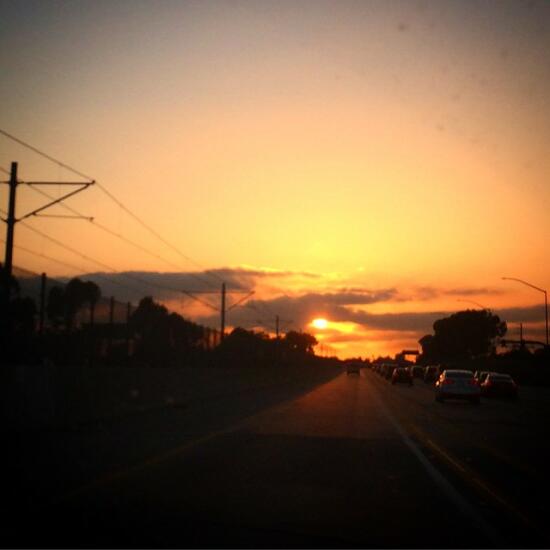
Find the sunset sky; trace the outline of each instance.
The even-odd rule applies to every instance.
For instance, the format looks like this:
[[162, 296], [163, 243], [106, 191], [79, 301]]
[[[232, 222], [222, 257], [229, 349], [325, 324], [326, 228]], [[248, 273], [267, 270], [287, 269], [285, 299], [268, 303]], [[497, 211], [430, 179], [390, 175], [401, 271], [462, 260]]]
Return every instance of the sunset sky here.
[[[247, 305], [229, 311], [227, 325], [274, 329], [276, 314], [288, 322], [281, 327], [311, 331], [324, 343], [324, 351], [341, 356], [391, 354], [413, 347], [437, 318], [464, 308], [488, 307], [509, 323], [509, 337], [517, 337], [519, 322], [524, 322], [525, 337], [544, 338], [544, 297], [541, 293], [501, 277], [518, 277], [550, 291], [550, 2], [540, 1], [235, 1], [201, 1], [50, 1], [0, 2], [0, 128], [93, 177], [181, 253], [163, 244], [95, 186], [66, 203], [164, 259], [152, 256], [80, 219], [30, 218], [27, 224], [119, 272], [133, 271], [158, 286], [147, 286], [118, 273], [109, 276], [129, 287], [106, 285], [102, 291], [126, 300], [150, 293], [196, 321], [217, 325], [217, 313], [166, 287], [193, 290], [218, 289], [223, 279], [232, 288], [256, 290]], [[60, 277], [109, 270], [64, 249], [19, 223], [16, 230], [15, 266]], [[10, 161], [18, 161], [20, 179], [76, 181], [75, 175], [0, 135], [0, 166], [9, 171]], [[18, 189], [18, 217], [41, 204], [45, 198], [22, 185]], [[7, 211], [7, 185], [0, 186], [0, 217]], [[316, 317], [330, 321], [325, 329], [309, 325]], [[44, 190], [58, 197], [64, 189], [56, 186]], [[218, 305], [219, 296], [204, 294], [203, 298]], [[230, 304], [244, 295], [232, 294]], [[51, 214], [68, 214], [58, 207]]]

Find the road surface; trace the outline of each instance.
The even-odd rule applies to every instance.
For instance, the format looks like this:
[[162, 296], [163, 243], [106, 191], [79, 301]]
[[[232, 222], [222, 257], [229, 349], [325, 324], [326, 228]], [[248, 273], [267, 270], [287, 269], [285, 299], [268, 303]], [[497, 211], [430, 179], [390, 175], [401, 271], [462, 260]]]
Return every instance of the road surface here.
[[394, 386], [366, 369], [358, 376], [342, 375], [310, 391], [261, 410], [243, 410], [222, 425], [213, 422], [197, 431], [190, 417], [157, 419], [155, 424], [143, 417], [123, 434], [115, 431], [100, 444], [129, 447], [146, 433], [148, 439], [164, 438], [163, 451], [137, 454], [125, 465], [122, 460], [83, 483], [58, 483], [71, 460], [58, 457], [55, 488], [48, 484], [45, 470], [34, 481], [42, 488], [26, 501], [18, 500], [15, 516], [24, 523], [21, 529], [12, 517], [8, 546], [69, 547], [397, 547], [418, 548], [548, 547], [548, 448], [544, 436], [550, 401], [545, 390], [524, 390], [519, 402], [485, 401], [479, 406], [458, 402], [435, 403], [432, 388], [417, 380], [414, 387]]

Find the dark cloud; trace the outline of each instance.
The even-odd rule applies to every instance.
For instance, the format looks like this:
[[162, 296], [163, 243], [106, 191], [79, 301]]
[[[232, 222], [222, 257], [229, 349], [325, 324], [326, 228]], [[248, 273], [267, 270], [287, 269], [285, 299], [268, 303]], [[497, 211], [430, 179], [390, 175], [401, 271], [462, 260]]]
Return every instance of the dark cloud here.
[[217, 268], [219, 269], [207, 270], [203, 274], [216, 276], [223, 279], [243, 277], [248, 278], [284, 278], [299, 277], [311, 279], [317, 279], [321, 277], [321, 275], [305, 271], [295, 271], [268, 269], [235, 268]]
[[502, 295], [506, 293], [506, 291], [499, 289], [483, 287], [475, 288], [477, 287], [463, 287], [461, 288], [457, 288], [444, 290], [443, 293], [448, 295], [459, 296], [475, 296], [490, 295], [494, 296], [497, 295]]
[[[227, 325], [248, 327], [257, 326], [273, 331], [276, 314], [285, 322], [285, 328], [311, 330], [308, 326], [315, 317], [324, 317], [337, 322], [353, 322], [370, 331], [407, 332], [420, 335], [432, 332], [432, 324], [438, 319], [450, 315], [453, 311], [408, 312], [400, 313], [372, 313], [363, 309], [368, 305], [385, 302], [397, 302], [407, 300], [396, 288], [374, 290], [362, 287], [339, 287], [333, 292], [311, 292], [292, 296], [284, 295], [269, 299], [252, 299], [227, 312]], [[221, 268], [202, 272], [189, 272], [171, 273], [135, 271], [120, 273], [93, 273], [80, 276], [85, 280], [93, 280], [101, 287], [103, 296], [115, 296], [118, 301], [135, 303], [144, 296], [151, 295], [157, 299], [167, 301], [186, 298], [182, 291], [194, 291], [202, 298], [217, 304], [222, 280], [226, 282], [228, 290], [246, 290], [254, 288], [260, 280], [303, 278], [316, 279], [321, 277], [313, 273], [240, 268]], [[468, 287], [446, 289], [428, 286], [414, 288], [413, 292], [417, 299], [429, 300], [441, 295], [459, 296], [496, 295], [504, 292], [497, 289]], [[536, 306], [505, 308], [494, 310], [507, 323], [538, 323], [544, 321], [544, 305]], [[219, 324], [218, 315], [214, 312], [194, 319], [214, 327]], [[228, 308], [242, 296], [228, 294]], [[198, 294], [210, 290], [214, 295]], [[357, 332], [350, 339], [361, 337]]]
[[411, 294], [402, 300], [415, 300], [428, 301], [443, 296], [469, 297], [472, 296], [494, 296], [506, 294], [506, 290], [484, 287], [467, 287], [447, 288], [432, 286], [420, 286], [412, 288]]
[[[317, 279], [319, 275], [302, 271], [298, 272], [278, 270], [269, 270], [227, 267], [199, 272], [166, 272], [132, 271], [113, 273], [105, 273], [97, 272], [78, 276], [82, 279], [94, 281], [100, 286], [103, 295], [108, 296], [114, 295], [121, 301], [137, 302], [144, 296], [150, 295], [159, 300], [171, 300], [184, 297], [182, 290], [200, 293], [207, 291], [217, 292], [221, 290], [221, 283], [225, 282], [228, 290], [253, 290], [259, 280], [274, 279]], [[66, 282], [69, 278], [59, 279]]]
[[540, 305], [523, 307], [516, 307], [497, 309], [493, 312], [498, 315], [500, 318], [508, 323], [518, 323], [522, 322], [527, 323], [533, 323], [544, 322], [545, 316], [545, 309], [543, 304]]
[[[295, 297], [284, 296], [269, 300], [252, 300], [242, 307], [232, 310], [228, 317], [228, 323], [232, 325], [250, 326], [257, 325], [259, 320], [263, 321], [262, 326], [272, 330], [276, 314], [286, 320], [292, 320], [294, 329], [312, 330], [308, 325], [316, 317], [325, 317], [332, 321], [355, 323], [370, 331], [406, 332], [420, 336], [433, 332], [433, 323], [437, 320], [450, 315], [456, 311], [442, 311], [387, 313], [372, 313], [352, 306], [370, 304], [391, 300], [396, 290], [391, 289], [368, 294], [340, 293], [317, 294], [313, 293]], [[493, 311], [503, 320], [509, 323], [520, 322], [538, 322], [544, 320], [544, 306], [531, 306], [520, 308], [505, 308]], [[215, 316], [211, 316], [208, 321], [216, 322]], [[353, 338], [362, 337], [356, 333]], [[336, 335], [328, 334], [330, 338]]]

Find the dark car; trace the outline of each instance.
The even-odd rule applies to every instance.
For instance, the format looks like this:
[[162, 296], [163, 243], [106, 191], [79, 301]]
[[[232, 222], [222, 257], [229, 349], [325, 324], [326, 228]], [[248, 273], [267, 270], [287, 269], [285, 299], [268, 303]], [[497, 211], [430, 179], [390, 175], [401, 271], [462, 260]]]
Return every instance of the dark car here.
[[384, 377], [389, 380], [391, 380], [394, 371], [397, 367], [394, 365], [386, 365], [386, 368], [384, 373]]
[[360, 375], [360, 370], [361, 366], [359, 363], [355, 362], [350, 362], [346, 364], [346, 372], [349, 376], [351, 374], [355, 374]]
[[474, 378], [479, 385], [481, 385], [485, 380], [490, 373], [490, 371], [476, 371], [474, 374]]
[[423, 378], [425, 383], [433, 383], [439, 378], [440, 370], [438, 366], [434, 365], [430, 365], [425, 368], [424, 372], [424, 376]]
[[474, 404], [480, 404], [480, 399], [481, 391], [479, 386], [475, 380], [471, 371], [454, 369], [446, 369], [440, 376], [435, 385], [435, 400], [442, 403], [447, 399], [461, 399], [468, 400]]
[[510, 375], [498, 373], [488, 373], [484, 381], [480, 386], [481, 388], [482, 396], [487, 397], [500, 397], [514, 399], [518, 399], [518, 387]]
[[406, 368], [395, 368], [392, 375], [391, 380], [393, 386], [398, 383], [402, 383], [407, 384], [412, 387], [413, 383], [413, 378], [412, 374], [410, 370]]
[[424, 369], [421, 365], [410, 366], [410, 371], [414, 379], [415, 378], [423, 378], [424, 374]]

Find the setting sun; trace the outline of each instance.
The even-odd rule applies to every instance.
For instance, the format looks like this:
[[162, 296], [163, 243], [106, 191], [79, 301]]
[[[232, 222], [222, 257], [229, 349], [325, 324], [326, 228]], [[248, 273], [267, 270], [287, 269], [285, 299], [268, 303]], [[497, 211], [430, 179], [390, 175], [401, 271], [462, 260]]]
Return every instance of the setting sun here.
[[312, 321], [311, 325], [316, 328], [319, 329], [326, 329], [328, 326], [328, 322], [326, 319], [322, 318], [317, 318]]

